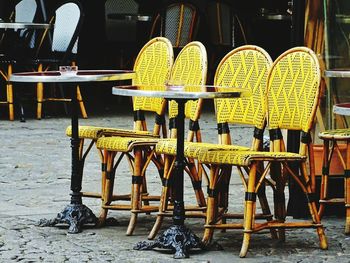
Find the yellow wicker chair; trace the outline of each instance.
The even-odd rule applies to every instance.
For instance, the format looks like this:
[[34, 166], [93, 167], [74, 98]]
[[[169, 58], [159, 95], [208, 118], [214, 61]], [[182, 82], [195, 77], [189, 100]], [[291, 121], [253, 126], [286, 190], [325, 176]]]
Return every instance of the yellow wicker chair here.
[[[167, 132], [165, 120], [166, 101], [162, 99], [141, 97], [133, 97], [134, 125], [133, 129], [128, 130], [108, 127], [86, 126], [79, 126], [80, 150], [80, 159], [84, 161], [92, 147], [94, 146], [98, 138], [102, 133], [106, 136], [110, 135], [157, 138], [160, 136], [167, 137]], [[173, 49], [170, 41], [162, 37], [156, 37], [147, 42], [140, 51], [135, 61], [134, 68], [136, 76], [132, 83], [150, 85], [163, 84], [167, 82], [173, 62]], [[153, 131], [147, 130], [147, 125], [145, 116], [145, 112], [151, 112], [155, 113], [155, 121]], [[101, 198], [101, 193], [83, 191], [82, 196], [86, 197]], [[98, 152], [101, 159], [102, 169], [105, 169], [106, 165], [104, 161], [103, 151], [98, 148]], [[66, 130], [66, 135], [72, 137], [72, 130], [70, 125]], [[84, 150], [85, 140], [90, 141], [85, 151]]]
[[[193, 158], [197, 158], [200, 151], [206, 148], [210, 149], [216, 146], [220, 148], [225, 147], [232, 150], [249, 150], [249, 147], [235, 145], [231, 145], [231, 140], [229, 124], [242, 124], [255, 126], [253, 142], [251, 149], [256, 150], [260, 150], [265, 122], [266, 109], [264, 101], [266, 90], [266, 86], [267, 76], [272, 63], [270, 56], [261, 48], [251, 45], [247, 45], [235, 49], [228, 53], [221, 61], [216, 71], [214, 85], [221, 86], [235, 86], [249, 89], [254, 95], [246, 98], [215, 99], [215, 107], [218, 130], [218, 141], [220, 145], [210, 143], [185, 141], [185, 156], [189, 159], [187, 164], [193, 164]], [[155, 225], [149, 235], [149, 239], [154, 238], [160, 227], [164, 216], [172, 215], [171, 211], [168, 207], [168, 203], [169, 195], [167, 186], [163, 186], [161, 202], [160, 208]], [[169, 139], [163, 139], [156, 145], [156, 152], [159, 154], [165, 154], [175, 156], [176, 152], [176, 141]], [[216, 212], [216, 217], [223, 220], [232, 215], [227, 214], [223, 215], [227, 208], [228, 203], [227, 196], [223, 196], [224, 190], [221, 194], [220, 214]], [[206, 217], [205, 206], [201, 205], [206, 202], [197, 202], [202, 209], [198, 213], [188, 212], [185, 216]], [[199, 174], [197, 176], [198, 180], [193, 182], [194, 189], [201, 189], [201, 174], [204, 170], [199, 166], [197, 170]], [[218, 197], [214, 198], [212, 189], [210, 186], [208, 201], [211, 207], [210, 209], [214, 209], [213, 205]], [[267, 205], [266, 198], [262, 197], [262, 204], [266, 215], [271, 215]], [[212, 236], [213, 228], [207, 228], [206, 238], [210, 240]], [[222, 185], [229, 181], [228, 176], [222, 184]], [[167, 172], [165, 167], [165, 176], [171, 172]], [[196, 173], [192, 169], [192, 175]], [[214, 221], [212, 217], [209, 222]], [[230, 174], [230, 169], [226, 172]]]
[[[161, 150], [157, 149], [156, 153], [164, 155], [164, 175], [162, 183], [162, 193], [158, 216], [153, 228], [149, 235], [148, 239], [153, 239], [159, 231], [164, 216], [170, 216], [173, 214], [168, 211], [168, 204], [171, 211], [173, 207], [170, 196], [171, 194], [172, 173], [175, 162], [177, 128], [175, 125], [178, 112], [176, 102], [170, 100], [169, 105], [169, 121], [170, 137], [169, 141], [165, 139], [168, 144]], [[197, 64], [192, 64], [185, 60], [175, 68], [173, 72], [174, 76], [170, 81], [175, 83], [179, 81], [184, 84], [202, 85], [206, 83], [207, 71], [207, 58], [205, 48], [198, 42], [194, 41], [187, 45], [185, 50], [180, 52], [181, 56], [188, 54], [197, 52], [202, 60], [196, 59]], [[199, 120], [203, 102], [202, 99], [194, 101], [188, 101], [185, 105], [185, 118], [189, 120], [189, 128], [186, 141], [191, 142], [195, 141], [200, 143], [202, 140], [199, 124]], [[204, 211], [206, 204], [205, 198], [202, 189], [201, 175], [200, 171], [201, 167], [198, 167], [192, 158], [186, 160], [186, 167], [185, 169], [191, 179], [197, 202], [196, 206], [187, 206], [185, 210]], [[184, 72], [194, 71], [191, 67], [198, 71], [184, 75]], [[190, 89], [190, 87], [185, 88]]]
[[[136, 223], [137, 215], [141, 213], [155, 212], [159, 210], [158, 206], [142, 205], [142, 199], [140, 185], [144, 180], [144, 175], [150, 159], [142, 160], [142, 152], [145, 147], [153, 146], [153, 149], [159, 139], [132, 138], [112, 136], [114, 137], [102, 137], [97, 140], [97, 147], [105, 152], [105, 158], [107, 166], [106, 171], [107, 176], [103, 177], [105, 187], [104, 192], [100, 222], [103, 223], [107, 215], [108, 209], [121, 210], [131, 210], [131, 217], [127, 231], [127, 235], [131, 235], [135, 227]], [[188, 84], [198, 85], [206, 83], [207, 65], [207, 56], [205, 48], [200, 42], [194, 41], [186, 45], [179, 53], [172, 68], [169, 83], [176, 84]], [[133, 166], [134, 170], [132, 182], [132, 201], [130, 205], [112, 204], [114, 178], [116, 167], [114, 160], [117, 154], [123, 155], [125, 154], [130, 155], [133, 150], [134, 154]], [[202, 100], [186, 102], [186, 116], [192, 120], [192, 127], [198, 126], [199, 111]], [[173, 120], [177, 113], [177, 105], [170, 101], [170, 112], [169, 110], [171, 137], [176, 137], [176, 127], [172, 126]], [[163, 184], [169, 185], [166, 169], [168, 168], [168, 160], [165, 158]], [[197, 140], [200, 140], [200, 134], [198, 129], [192, 129], [189, 136], [192, 140], [196, 136]], [[148, 157], [154, 155], [154, 150], [146, 154]], [[203, 194], [201, 201], [205, 202]]]
[[[319, 104], [320, 90], [320, 70], [318, 60], [313, 51], [305, 47], [296, 47], [288, 50], [278, 57], [274, 63], [268, 77], [268, 87], [267, 105], [268, 109], [267, 122], [270, 135], [270, 152], [252, 151], [204, 150], [199, 155], [199, 161], [211, 165], [211, 178], [216, 181], [220, 176], [220, 171], [228, 165], [235, 166], [249, 171], [248, 180], [243, 180], [245, 189], [244, 216], [243, 230], [244, 235], [241, 249], [240, 257], [245, 257], [248, 250], [251, 234], [265, 229], [306, 228], [316, 228], [320, 241], [320, 247], [326, 250], [328, 246], [324, 230], [317, 212], [315, 193], [312, 189], [314, 175], [308, 175], [307, 166], [307, 157], [311, 144], [310, 130], [313, 128], [316, 110]], [[310, 212], [312, 220], [304, 222], [286, 222], [286, 215], [284, 189], [287, 178], [294, 179], [308, 198]], [[255, 223], [256, 197], [258, 192], [270, 172], [270, 179], [274, 181], [275, 220], [262, 223]], [[286, 152], [281, 129], [302, 130], [300, 149], [299, 153]], [[229, 224], [220, 226], [226, 228], [242, 228], [241, 224]], [[298, 165], [301, 175], [296, 174], [289, 164]], [[262, 162], [266, 163], [264, 171], [258, 172]], [[284, 231], [280, 231], [279, 239], [284, 240]], [[213, 227], [209, 224], [204, 227]]]
[[[341, 129], [335, 129], [323, 131], [318, 134], [319, 138], [323, 140], [323, 163], [321, 180], [321, 184], [319, 205], [319, 209], [318, 213], [321, 218], [324, 213], [326, 205], [339, 204], [345, 204], [346, 213], [345, 234], [350, 234], [350, 128], [343, 128]], [[339, 158], [344, 169], [344, 198], [330, 198], [328, 194], [328, 183], [332, 157], [335, 152]], [[346, 149], [345, 158], [342, 154], [339, 148], [339, 143], [344, 143], [344, 141], [346, 145]]]

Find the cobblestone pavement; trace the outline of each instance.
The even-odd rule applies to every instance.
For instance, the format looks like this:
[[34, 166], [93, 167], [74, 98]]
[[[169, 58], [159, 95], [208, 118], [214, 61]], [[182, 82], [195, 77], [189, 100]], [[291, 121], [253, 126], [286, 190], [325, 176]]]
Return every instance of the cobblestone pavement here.
[[[247, 258], [243, 259], [238, 258], [242, 236], [241, 231], [233, 230], [225, 232], [215, 231], [215, 240], [225, 249], [206, 251], [191, 250], [190, 259], [174, 260], [171, 251], [133, 251], [133, 245], [139, 241], [147, 239], [147, 235], [154, 222], [154, 215], [141, 215], [133, 236], [125, 236], [129, 212], [112, 211], [108, 214], [118, 219], [119, 225], [100, 228], [85, 226], [81, 234], [68, 234], [66, 225], [51, 227], [39, 227], [35, 224], [42, 218], [53, 218], [69, 203], [70, 171], [71, 166], [70, 141], [65, 135], [65, 127], [70, 124], [69, 118], [47, 118], [40, 121], [31, 119], [26, 122], [0, 120], [1, 153], [0, 158], [0, 262], [221, 262], [350, 262], [350, 238], [343, 234], [344, 218], [327, 217], [323, 220], [330, 247], [326, 252], [319, 249], [316, 231], [312, 229], [287, 231], [286, 243], [280, 244], [272, 241], [267, 232], [253, 234]], [[86, 160], [83, 189], [99, 190], [100, 162], [95, 150]], [[85, 120], [80, 120], [80, 124], [89, 124], [132, 128], [132, 116], [125, 114], [120, 115], [91, 117]], [[201, 124], [204, 140], [216, 141], [216, 133], [213, 113], [207, 113], [202, 116]], [[243, 193], [239, 191], [240, 181], [237, 176], [232, 176], [231, 189], [236, 188], [230, 194], [231, 206], [235, 209], [242, 209]], [[118, 171], [119, 182], [117, 188], [129, 190], [131, 181], [127, 166], [123, 163], [124, 167]], [[153, 167], [148, 173], [148, 179], [150, 192], [159, 192], [160, 188], [159, 180]], [[187, 219], [185, 224], [201, 238], [203, 219]], [[244, 127], [237, 127], [237, 142], [246, 142], [251, 136]], [[86, 198], [82, 201], [98, 215], [100, 202], [96, 199]], [[185, 182], [185, 201], [189, 204], [193, 199], [190, 184]], [[166, 219], [162, 229], [164, 229], [171, 224], [171, 219]]]

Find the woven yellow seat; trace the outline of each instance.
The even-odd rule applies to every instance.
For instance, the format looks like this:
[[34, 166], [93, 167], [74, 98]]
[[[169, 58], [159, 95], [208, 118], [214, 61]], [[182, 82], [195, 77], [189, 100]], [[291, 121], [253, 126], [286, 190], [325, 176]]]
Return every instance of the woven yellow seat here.
[[156, 139], [147, 138], [129, 137], [120, 137], [112, 136], [110, 137], [103, 137], [97, 140], [96, 146], [98, 149], [102, 149], [107, 151], [124, 152], [130, 152], [134, 149], [132, 148], [139, 146], [139, 145], [144, 146], [155, 146], [158, 140]]
[[[136, 137], [138, 136], [143, 137], [153, 137], [158, 138], [159, 136], [160, 135], [156, 135], [149, 131], [135, 131], [124, 129], [110, 128], [106, 127], [88, 126], [81, 126], [83, 125], [79, 126], [79, 138], [83, 139], [87, 139], [96, 140], [103, 134], [104, 135], [127, 136], [131, 136]], [[66, 135], [70, 137], [72, 136], [72, 129], [69, 125], [66, 129]]]
[[[288, 50], [279, 56], [273, 64], [268, 77], [267, 88], [267, 126], [270, 136], [270, 153], [255, 151], [205, 151], [199, 152], [199, 161], [210, 165], [211, 180], [210, 185], [211, 192], [214, 197], [217, 189], [213, 187], [213, 183], [221, 177], [229, 177], [226, 171], [228, 166], [237, 166], [241, 172], [248, 171], [247, 179], [242, 180], [245, 189], [244, 216], [244, 224], [220, 224], [221, 228], [243, 228], [243, 241], [239, 257], [246, 257], [250, 241], [251, 234], [266, 229], [279, 229], [278, 237], [281, 241], [285, 240], [285, 228], [316, 228], [322, 250], [327, 249], [328, 245], [322, 224], [317, 212], [315, 193], [313, 187], [315, 179], [313, 174], [308, 174], [307, 163], [308, 148], [312, 147], [310, 131], [313, 127], [320, 96], [320, 71], [318, 59], [312, 50], [305, 47], [296, 47]], [[294, 181], [306, 195], [309, 203], [308, 207], [312, 220], [299, 222], [286, 222], [285, 196], [284, 192], [286, 183], [289, 179]], [[265, 223], [256, 223], [256, 198], [260, 196], [258, 194], [263, 188], [266, 182], [270, 182], [274, 192], [274, 202], [275, 220], [271, 220]], [[302, 130], [300, 153], [292, 153], [286, 152], [281, 129], [294, 130]], [[212, 224], [208, 219], [211, 215], [207, 215], [207, 223], [206, 228], [211, 228]], [[210, 213], [209, 206], [209, 198], [207, 212]], [[296, 165], [298, 172], [294, 169]]]
[[301, 155], [297, 153], [285, 152], [273, 152], [251, 151], [247, 150], [241, 151], [231, 151], [223, 148], [223, 149], [216, 150], [212, 148], [213, 149], [201, 151], [198, 154], [198, 160], [203, 163], [216, 164], [225, 164], [237, 166], [247, 166], [251, 165], [255, 161], [267, 161], [271, 162], [276, 161], [301, 161], [306, 159], [306, 156]]
[[[184, 147], [184, 153], [185, 157], [190, 158], [198, 158], [199, 154], [199, 152], [208, 149], [208, 150], [212, 150], [213, 148], [217, 148], [219, 150], [230, 150], [234, 151], [239, 150], [249, 150], [250, 148], [248, 147], [236, 145], [226, 145], [224, 144], [220, 145], [211, 143], [199, 142], [185, 142]], [[162, 139], [157, 143], [156, 148], [156, 153], [161, 154], [166, 154], [175, 156], [176, 154], [176, 139]]]
[[[154, 162], [159, 170], [163, 181], [169, 176], [167, 172], [167, 160], [159, 160], [159, 155], [154, 150], [157, 139], [153, 138], [133, 138], [131, 139], [118, 136], [112, 136], [110, 137], [100, 137], [97, 141], [97, 147], [105, 153], [106, 172], [102, 179], [104, 187], [102, 210], [100, 217], [100, 223], [104, 222], [109, 209], [120, 210], [125, 210], [127, 209], [131, 211], [131, 216], [127, 232], [127, 235], [131, 235], [136, 225], [137, 217], [139, 213], [148, 213], [160, 210], [159, 206], [151, 205], [147, 202], [142, 205], [143, 196], [141, 191], [145, 188], [145, 171], [151, 160], [157, 160], [161, 163]], [[204, 84], [206, 80], [207, 64], [207, 57], [205, 47], [199, 42], [194, 41], [186, 45], [178, 55], [170, 72], [169, 83], [175, 84], [179, 83], [184, 84], [191, 84], [195, 85]], [[114, 177], [116, 173], [116, 165], [114, 165], [114, 161], [118, 153], [120, 157], [126, 154], [129, 158], [133, 169], [132, 184], [131, 203], [127, 205], [121, 205], [117, 203], [113, 203], [113, 195]], [[177, 114], [177, 105], [169, 101], [169, 112], [171, 137], [175, 136], [174, 118]], [[186, 105], [186, 110], [193, 119], [193, 121], [197, 120], [199, 115], [198, 108], [199, 101], [192, 101]], [[149, 202], [154, 198], [148, 197]], [[196, 129], [193, 133], [199, 132]], [[164, 174], [162, 171], [164, 166]], [[118, 164], [119, 158], [116, 162]]]
[[[323, 163], [321, 181], [320, 193], [319, 208], [318, 213], [321, 218], [324, 213], [326, 205], [339, 204], [344, 204], [346, 213], [345, 226], [345, 234], [350, 234], [350, 175], [350, 128], [343, 128], [341, 129], [326, 130], [318, 134], [319, 138], [323, 140]], [[344, 170], [344, 198], [331, 198], [328, 192], [330, 171], [332, 163], [332, 155], [336, 153]], [[343, 144], [346, 145], [346, 149], [345, 156], [343, 156], [339, 148], [339, 144]]]

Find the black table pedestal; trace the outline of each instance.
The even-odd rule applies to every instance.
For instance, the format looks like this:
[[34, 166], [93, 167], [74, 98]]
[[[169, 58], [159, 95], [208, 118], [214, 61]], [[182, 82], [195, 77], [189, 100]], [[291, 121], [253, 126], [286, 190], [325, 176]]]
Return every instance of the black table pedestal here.
[[70, 204], [65, 207], [54, 219], [41, 219], [38, 224], [38, 226], [54, 226], [60, 223], [67, 223], [69, 227], [68, 233], [77, 233], [81, 232], [81, 229], [84, 224], [92, 224], [96, 225], [98, 220], [92, 211], [82, 203], [82, 193], [81, 195], [82, 182], [83, 160], [80, 159], [79, 154], [78, 109], [78, 103], [76, 95], [76, 87], [72, 82], [70, 86], [72, 102], [71, 103], [71, 114], [72, 136], [71, 140], [72, 156], [71, 190], [71, 200]]
[[174, 171], [174, 182], [172, 188], [175, 193], [175, 197], [173, 215], [173, 225], [166, 230], [154, 241], [142, 241], [137, 243], [134, 247], [135, 250], [150, 250], [154, 248], [160, 248], [171, 249], [175, 251], [174, 258], [185, 258], [189, 257], [189, 250], [192, 248], [199, 248], [204, 249], [204, 245], [198, 237], [189, 229], [184, 225], [185, 215], [184, 201], [183, 199], [185, 158], [184, 157], [184, 121], [185, 119], [184, 110], [186, 99], [176, 99], [178, 106], [178, 115], [176, 119], [178, 132], [177, 137], [177, 144], [176, 159]]

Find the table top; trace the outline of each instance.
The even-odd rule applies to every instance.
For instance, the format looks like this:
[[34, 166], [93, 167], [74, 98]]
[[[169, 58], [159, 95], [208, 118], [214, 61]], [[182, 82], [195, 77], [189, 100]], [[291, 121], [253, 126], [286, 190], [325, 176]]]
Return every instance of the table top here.
[[135, 72], [130, 70], [77, 70], [79, 71], [67, 72], [54, 71], [38, 72], [33, 72], [13, 73], [8, 81], [13, 82], [30, 82], [63, 83], [82, 82], [105, 81], [112, 81], [132, 79], [135, 75]]
[[326, 77], [330, 77], [345, 78], [349, 78], [350, 76], [350, 68], [339, 68], [335, 69], [329, 69], [324, 71], [324, 76]]
[[171, 85], [166, 85], [153, 86], [141, 85], [134, 85], [116, 86], [112, 88], [112, 92], [114, 95], [129, 96], [157, 97], [162, 97], [168, 99], [197, 99], [201, 98], [205, 99], [222, 98], [231, 98], [244, 97], [251, 96], [251, 92], [240, 88], [228, 87], [205, 85]]
[[52, 27], [52, 24], [45, 23], [41, 23], [23, 22], [0, 22], [0, 28], [5, 29], [48, 29]]

